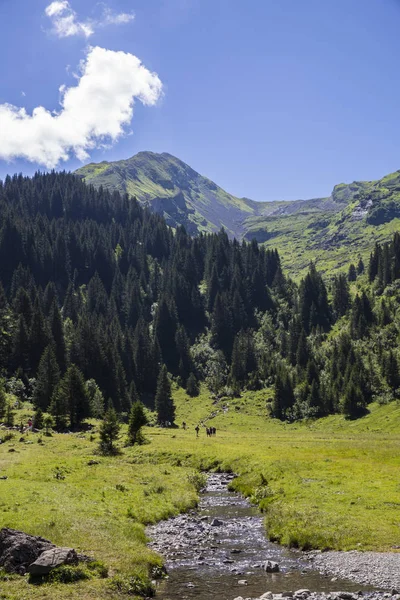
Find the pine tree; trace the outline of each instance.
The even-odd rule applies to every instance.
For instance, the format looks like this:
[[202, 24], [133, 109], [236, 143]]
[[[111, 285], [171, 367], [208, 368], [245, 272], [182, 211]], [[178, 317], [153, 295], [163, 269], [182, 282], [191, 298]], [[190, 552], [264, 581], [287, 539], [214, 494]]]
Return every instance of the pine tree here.
[[51, 306], [49, 319], [51, 334], [55, 344], [55, 353], [60, 370], [62, 374], [65, 372], [66, 366], [66, 348], [64, 336], [64, 332], [62, 320], [61, 316], [56, 300], [54, 300]]
[[37, 298], [34, 306], [31, 325], [29, 335], [29, 364], [33, 373], [36, 373], [42, 355], [49, 342], [49, 333], [46, 321], [40, 304], [38, 298]]
[[357, 275], [362, 275], [364, 272], [365, 268], [364, 263], [361, 256], [360, 255], [359, 260], [357, 266]]
[[359, 416], [365, 409], [365, 402], [360, 388], [355, 380], [353, 373], [350, 377], [349, 381], [344, 391], [344, 394], [342, 400], [342, 410], [345, 416], [349, 418], [355, 418]]
[[50, 405], [55, 389], [56, 389], [60, 379], [60, 370], [56, 358], [54, 350], [54, 345], [50, 344], [46, 348], [41, 357], [37, 374], [37, 379], [33, 397], [33, 402], [37, 409], [42, 409], [43, 411], [47, 411]]
[[99, 387], [94, 379], [90, 379], [85, 382], [86, 391], [88, 395], [90, 408], [90, 416], [101, 419], [104, 415], [105, 409], [105, 404], [104, 397]]
[[173, 423], [175, 418], [175, 408], [171, 394], [171, 386], [168, 375], [168, 373], [165, 363], [161, 369], [157, 383], [157, 390], [155, 400], [155, 409], [157, 413], [157, 420], [159, 424]]
[[10, 400], [7, 403], [5, 417], [5, 423], [7, 427], [13, 427], [14, 425], [15, 414]]
[[2, 422], [5, 417], [7, 408], [7, 398], [6, 393], [4, 387], [4, 382], [0, 380], [0, 422]]
[[384, 371], [387, 382], [389, 386], [393, 392], [400, 387], [400, 378], [399, 367], [398, 362], [393, 351], [391, 350], [387, 354], [387, 359], [385, 362], [385, 366]]
[[136, 443], [141, 444], [143, 441], [143, 436], [141, 431], [142, 427], [146, 425], [148, 421], [145, 413], [143, 404], [139, 401], [135, 401], [132, 405], [129, 417], [128, 432], [128, 439], [130, 444], [133, 445]]
[[52, 414], [55, 416], [57, 424], [57, 416], [64, 418], [68, 415], [71, 428], [79, 427], [84, 418], [90, 416], [90, 408], [89, 397], [85, 386], [85, 382], [82, 374], [76, 365], [72, 364], [67, 370], [64, 376], [61, 380], [55, 392], [51, 409]]
[[348, 274], [348, 281], [352, 282], [356, 281], [357, 277], [357, 273], [355, 265], [352, 262], [349, 267]]
[[109, 402], [107, 410], [104, 415], [104, 417], [100, 427], [100, 449], [103, 454], [115, 454], [116, 452], [115, 443], [119, 436], [120, 428], [120, 424], [118, 420], [117, 414], [111, 402]]
[[334, 278], [333, 283], [333, 308], [338, 318], [345, 315], [347, 311], [350, 307], [351, 302], [348, 281], [344, 274], [341, 274]]
[[192, 371], [189, 376], [187, 383], [186, 391], [189, 396], [193, 397], [197, 397], [200, 393], [200, 389], [198, 381], [196, 377]]
[[40, 430], [43, 428], [44, 424], [44, 417], [42, 409], [39, 407], [34, 414], [33, 421], [33, 427], [36, 429]]
[[28, 360], [29, 336], [24, 317], [20, 315], [13, 335], [11, 355], [11, 366], [12, 370], [21, 369], [25, 372], [28, 368]]

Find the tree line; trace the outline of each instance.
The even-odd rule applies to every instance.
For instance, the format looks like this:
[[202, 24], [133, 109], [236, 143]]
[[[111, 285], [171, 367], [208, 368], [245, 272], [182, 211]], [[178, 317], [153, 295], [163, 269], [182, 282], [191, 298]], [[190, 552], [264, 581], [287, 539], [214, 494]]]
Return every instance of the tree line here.
[[398, 327], [392, 296], [386, 301], [386, 290], [399, 278], [399, 235], [388, 245], [375, 247], [368, 269], [368, 283], [354, 296], [350, 289], [364, 275], [363, 261], [326, 283], [313, 264], [299, 286], [284, 275], [278, 252], [251, 242], [231, 241], [225, 232], [190, 237], [182, 226], [172, 231], [161, 216], [152, 213], [126, 195], [93, 188], [71, 173], [54, 173], [7, 177], [0, 187], [0, 370], [9, 391], [32, 400], [37, 408], [52, 412], [58, 428], [77, 427], [87, 415], [101, 417], [110, 402], [118, 414], [128, 414], [138, 399], [157, 411], [159, 422], [173, 421], [174, 409], [169, 388], [171, 378], [195, 397], [201, 381], [215, 394], [239, 394], [241, 390], [275, 386], [274, 399], [270, 408], [273, 416], [288, 420], [339, 412], [354, 416], [361, 414], [376, 395], [394, 395], [398, 385], [398, 361], [393, 332], [368, 351], [366, 340], [379, 339], [378, 324], [392, 330]]

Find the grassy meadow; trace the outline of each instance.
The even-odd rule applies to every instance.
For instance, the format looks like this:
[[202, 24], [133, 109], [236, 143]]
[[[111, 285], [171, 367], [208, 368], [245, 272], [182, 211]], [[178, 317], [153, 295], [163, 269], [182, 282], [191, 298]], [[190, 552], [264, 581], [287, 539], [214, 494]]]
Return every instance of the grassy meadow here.
[[[17, 435], [0, 445], [0, 476], [8, 476], [0, 481], [0, 527], [11, 527], [48, 538], [56, 544], [73, 547], [100, 560], [108, 570], [108, 579], [95, 577], [72, 584], [29, 585], [26, 578], [0, 576], [0, 598], [15, 600], [43, 598], [93, 599], [131, 597], [145, 585], [152, 570], [160, 566], [160, 558], [146, 547], [145, 525], [195, 506], [197, 500], [196, 471], [209, 469], [230, 470], [239, 475], [232, 485], [260, 505], [265, 514], [267, 531], [271, 538], [293, 547], [312, 548], [395, 550], [400, 538], [400, 406], [395, 403], [384, 406], [372, 405], [370, 414], [358, 421], [346, 421], [342, 416], [334, 416], [308, 423], [285, 424], [266, 418], [267, 391], [245, 393], [242, 398], [212, 401], [207, 392], [192, 400], [181, 390], [174, 390], [179, 429], [145, 428], [148, 444], [133, 448], [124, 446], [124, 429], [120, 441], [121, 454], [115, 458], [97, 455], [98, 439], [97, 427], [90, 433], [43, 436], [37, 434]], [[198, 439], [193, 428], [211, 414], [218, 434], [213, 438], [207, 438], [203, 427]], [[17, 415], [16, 422], [27, 417], [27, 413]], [[184, 420], [190, 428], [185, 431], [180, 427]]]

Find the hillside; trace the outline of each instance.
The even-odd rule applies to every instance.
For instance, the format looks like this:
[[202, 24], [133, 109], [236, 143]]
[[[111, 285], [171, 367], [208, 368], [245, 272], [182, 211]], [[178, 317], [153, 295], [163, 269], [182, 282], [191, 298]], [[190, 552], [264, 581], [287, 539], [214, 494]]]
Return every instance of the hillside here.
[[79, 169], [76, 173], [95, 186], [130, 194], [159, 214], [163, 215], [170, 226], [184, 225], [189, 233], [216, 232], [223, 226], [231, 237], [253, 239], [279, 250], [284, 265], [295, 279], [303, 275], [311, 259], [315, 260], [321, 272], [329, 272], [348, 267], [350, 253], [353, 257], [359, 254], [366, 260], [375, 242], [386, 242], [400, 226], [400, 171], [376, 181], [336, 185], [329, 197], [308, 200], [259, 202], [233, 196], [205, 177], [199, 174], [183, 162], [167, 153], [141, 152], [125, 161], [93, 163]]
[[209, 179], [199, 174], [184, 162], [167, 153], [158, 154], [150, 152], [141, 152], [129, 159], [115, 162], [92, 163], [77, 170], [76, 174], [84, 178], [86, 183], [112, 191], [116, 191], [134, 196], [142, 203], [148, 205], [153, 211], [163, 215], [170, 226], [184, 225], [190, 234], [202, 232], [216, 232], [223, 226], [230, 236], [241, 239], [247, 231], [246, 220], [252, 217], [264, 219], [271, 216], [290, 215], [306, 209], [316, 213], [322, 210], [335, 211], [340, 210], [340, 203], [330, 198], [288, 202], [284, 201], [257, 202], [248, 198], [239, 198], [230, 194]]
[[184, 225], [189, 233], [217, 231], [223, 226], [233, 236], [241, 237], [241, 225], [247, 216], [257, 214], [257, 203], [250, 200], [238, 198], [228, 193], [213, 182], [199, 174], [183, 162], [167, 153], [157, 154], [150, 152], [141, 152], [129, 159], [111, 163], [90, 164], [78, 170], [76, 174], [83, 176], [86, 182], [112, 191], [116, 190], [136, 197], [141, 203], [148, 204], [153, 211], [163, 215], [170, 226]]

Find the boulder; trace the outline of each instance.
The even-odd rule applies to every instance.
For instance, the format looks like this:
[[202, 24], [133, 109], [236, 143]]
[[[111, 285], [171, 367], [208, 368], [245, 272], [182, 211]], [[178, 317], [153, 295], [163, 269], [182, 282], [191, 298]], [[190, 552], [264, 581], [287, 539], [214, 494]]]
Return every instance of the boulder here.
[[265, 593], [260, 597], [260, 600], [273, 600], [273, 593], [270, 591], [269, 591]]
[[279, 572], [279, 567], [278, 563], [273, 561], [268, 560], [264, 562], [263, 568], [265, 572], [272, 573]]
[[211, 525], [212, 527], [221, 526], [223, 525], [223, 521], [220, 520], [216, 518], [214, 518], [211, 523]]
[[40, 576], [47, 575], [53, 569], [65, 564], [78, 564], [78, 556], [75, 550], [70, 548], [56, 547], [45, 551], [33, 562], [29, 565], [28, 570], [29, 574], [35, 576]]
[[41, 537], [29, 535], [23, 532], [7, 528], [3, 528], [0, 532], [0, 567], [3, 567], [5, 571], [12, 573], [25, 574], [30, 564], [37, 560], [42, 553], [56, 547], [51, 542]]
[[301, 599], [306, 598], [311, 594], [310, 590], [306, 589], [300, 589], [296, 591], [295, 592], [294, 596], [297, 600], [297, 598]]

